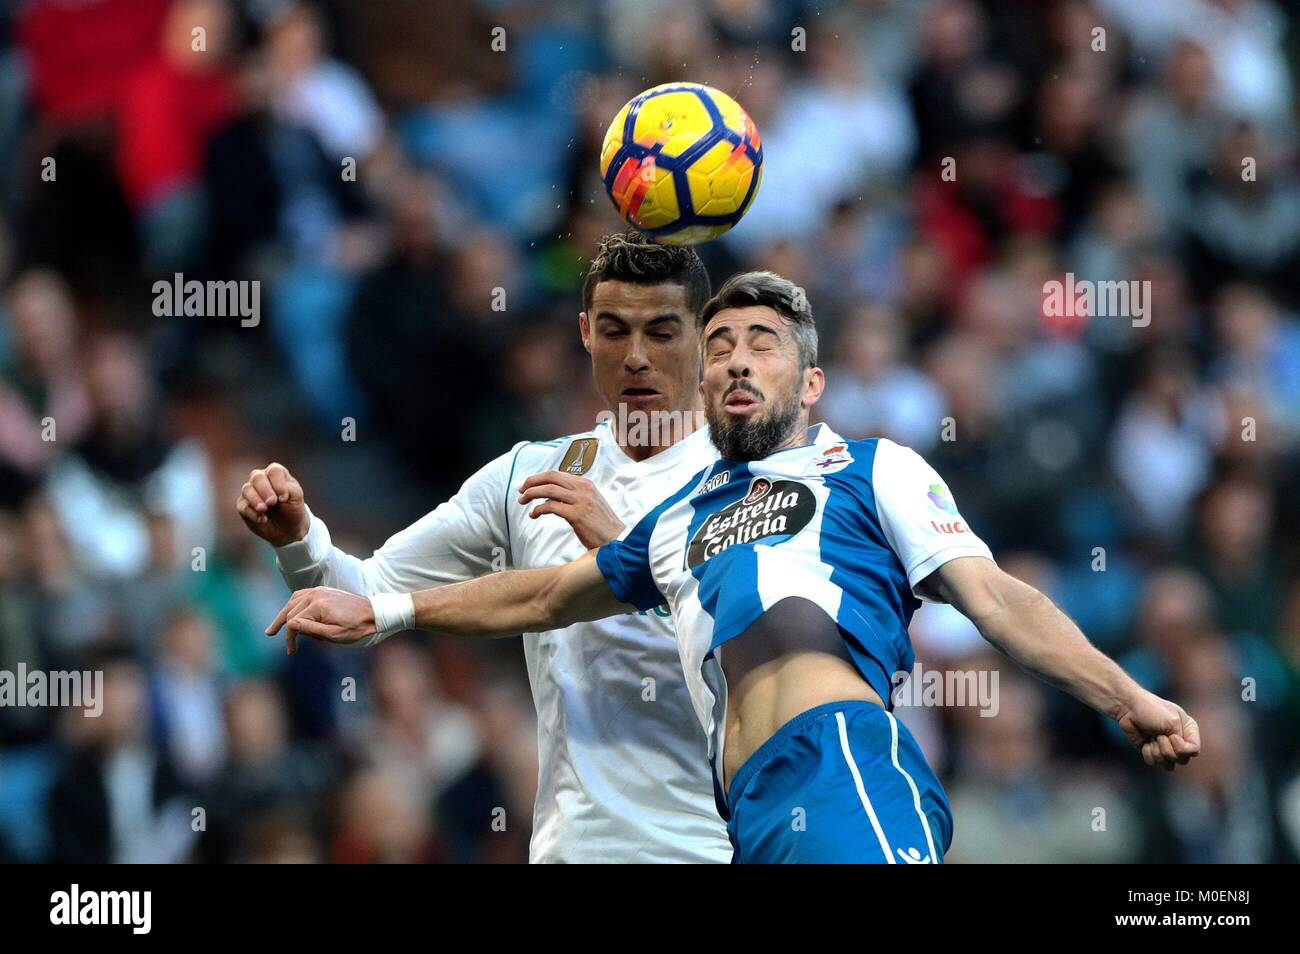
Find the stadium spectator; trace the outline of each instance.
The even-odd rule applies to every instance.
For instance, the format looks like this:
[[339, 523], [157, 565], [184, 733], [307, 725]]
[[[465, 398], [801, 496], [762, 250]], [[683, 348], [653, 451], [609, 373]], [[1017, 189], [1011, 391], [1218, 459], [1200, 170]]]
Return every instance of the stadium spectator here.
[[[446, 498], [477, 466], [523, 440], [587, 430], [597, 414], [575, 330], [579, 285], [597, 238], [619, 226], [596, 171], [609, 118], [639, 89], [680, 78], [712, 83], [743, 102], [763, 133], [766, 175], [751, 214], [724, 239], [698, 247], [716, 285], [734, 270], [766, 267], [792, 276], [819, 305], [821, 363], [835, 383], [819, 411], [846, 436], [888, 436], [919, 449], [948, 480], [964, 514], [1014, 571], [1047, 591], [1149, 688], [1173, 695], [1200, 719], [1207, 745], [1190, 772], [1144, 777], [1099, 720], [1002, 669], [951, 611], [927, 605], [912, 628], [925, 667], [1001, 672], [1000, 713], [915, 707], [903, 715], [947, 777], [958, 819], [951, 860], [1294, 861], [1300, 858], [1300, 510], [1300, 199], [1291, 43], [1300, 26], [1295, 6], [1267, 0], [842, 2], [374, 3], [369, 0], [32, 0], [0, 16], [0, 668], [103, 669], [106, 714], [0, 707], [0, 859], [82, 861], [525, 861], [538, 763], [526, 675], [517, 640], [476, 646], [402, 638], [373, 653], [333, 654], [311, 643], [291, 659], [260, 632], [284, 597], [272, 559], [226, 510], [250, 464], [278, 459], [312, 474], [340, 545], [360, 554]], [[148, 289], [177, 270], [192, 278], [263, 282], [258, 326], [210, 317], [154, 317]], [[1143, 283], [1150, 321], [1045, 310], [1046, 285], [1065, 278]]]
[[86, 719], [79, 710], [69, 711], [63, 724], [69, 748], [64, 766], [50, 791], [48, 823], [53, 842], [52, 861], [67, 863], [173, 863], [187, 858], [195, 835], [191, 827], [191, 802], [170, 761], [150, 737], [146, 708], [146, 678], [143, 668], [132, 658], [118, 654], [102, 662], [102, 714]]

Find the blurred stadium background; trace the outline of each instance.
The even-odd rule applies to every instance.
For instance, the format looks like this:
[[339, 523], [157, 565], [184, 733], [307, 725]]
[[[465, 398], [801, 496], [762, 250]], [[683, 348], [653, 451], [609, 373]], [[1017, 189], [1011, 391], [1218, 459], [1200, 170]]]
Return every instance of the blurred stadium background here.
[[[1048, 591], [1100, 646], [1200, 719], [1206, 748], [1189, 772], [1153, 773], [1097, 716], [998, 663], [961, 616], [927, 606], [913, 624], [922, 666], [1002, 669], [999, 717], [962, 709], [904, 712], [951, 791], [959, 826], [950, 861], [1295, 861], [1300, 841], [1300, 210], [1295, 99], [1300, 20], [1295, 7], [1256, 0], [861, 0], [841, 3], [792, 0], [321, 0], [6, 0], [0, 21], [0, 668], [104, 669], [108, 709], [98, 720], [65, 710], [0, 707], [0, 858], [11, 861], [526, 861], [536, 769], [535, 725], [518, 641], [392, 640], [371, 654], [306, 648], [291, 660], [260, 632], [286, 596], [268, 548], [243, 530], [232, 503], [250, 468], [278, 459], [291, 467], [344, 549], [363, 554], [453, 492], [463, 478], [517, 441], [589, 429], [599, 409], [576, 331], [580, 279], [597, 238], [620, 226], [594, 174], [607, 120], [632, 93], [672, 78], [706, 82], [736, 95], [763, 131], [767, 167], [756, 205], [731, 236], [701, 248], [716, 284], [737, 268], [771, 267], [806, 287], [820, 323], [831, 389], [821, 413], [846, 436], [886, 435], [917, 448], [948, 478], [964, 512], [1008, 569]], [[1152, 321], [1044, 317], [1043, 284], [1064, 275], [1152, 282]], [[151, 285], [173, 276], [262, 281], [262, 321], [154, 316]], [[358, 679], [357, 702], [340, 701], [343, 677]], [[191, 50], [192, 26], [206, 27], [206, 52]], [[194, 805], [206, 809], [206, 832], [190, 831]], [[506, 832], [487, 826], [494, 807], [506, 809]], [[1093, 808], [1106, 808], [1106, 835], [1092, 831]], [[945, 156], [957, 160], [955, 183], [938, 175]], [[506, 51], [491, 51], [494, 26], [505, 27]]]

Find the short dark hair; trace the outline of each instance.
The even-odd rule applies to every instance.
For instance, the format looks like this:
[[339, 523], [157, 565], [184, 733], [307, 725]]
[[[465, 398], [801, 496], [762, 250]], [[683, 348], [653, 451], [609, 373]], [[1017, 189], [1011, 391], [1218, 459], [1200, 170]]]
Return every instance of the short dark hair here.
[[602, 239], [584, 280], [582, 291], [584, 310], [590, 311], [595, 286], [602, 281], [614, 280], [646, 285], [676, 284], [684, 287], [687, 306], [692, 315], [698, 315], [711, 293], [711, 283], [706, 269], [698, 254], [691, 247], [657, 244], [638, 231], [629, 231], [607, 235]]
[[735, 274], [727, 280], [701, 310], [698, 321], [701, 332], [710, 319], [724, 309], [757, 306], [767, 306], [792, 323], [801, 362], [804, 369], [817, 366], [818, 337], [810, 303], [804, 290], [790, 281], [771, 271], [752, 271]]

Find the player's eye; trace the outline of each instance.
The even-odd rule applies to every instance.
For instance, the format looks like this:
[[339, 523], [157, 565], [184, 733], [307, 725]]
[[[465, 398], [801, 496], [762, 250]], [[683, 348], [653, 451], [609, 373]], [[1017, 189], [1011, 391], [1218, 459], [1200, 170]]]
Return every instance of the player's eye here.
[[659, 341], [668, 341], [672, 339], [673, 335], [667, 332], [656, 332], [649, 335], [652, 338]]

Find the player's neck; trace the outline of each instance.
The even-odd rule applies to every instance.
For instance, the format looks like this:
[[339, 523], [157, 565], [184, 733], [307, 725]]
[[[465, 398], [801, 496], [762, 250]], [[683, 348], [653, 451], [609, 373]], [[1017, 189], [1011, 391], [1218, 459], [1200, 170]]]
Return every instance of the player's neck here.
[[703, 426], [705, 418], [702, 404], [698, 402], [686, 408], [665, 410], [634, 421], [619, 419], [616, 415], [613, 421], [615, 440], [628, 458], [636, 462], [642, 462], [668, 450]]
[[788, 438], [768, 454], [776, 453], [784, 450], [807, 445], [811, 443], [809, 432], [810, 426], [808, 418], [805, 414], [792, 430]]

